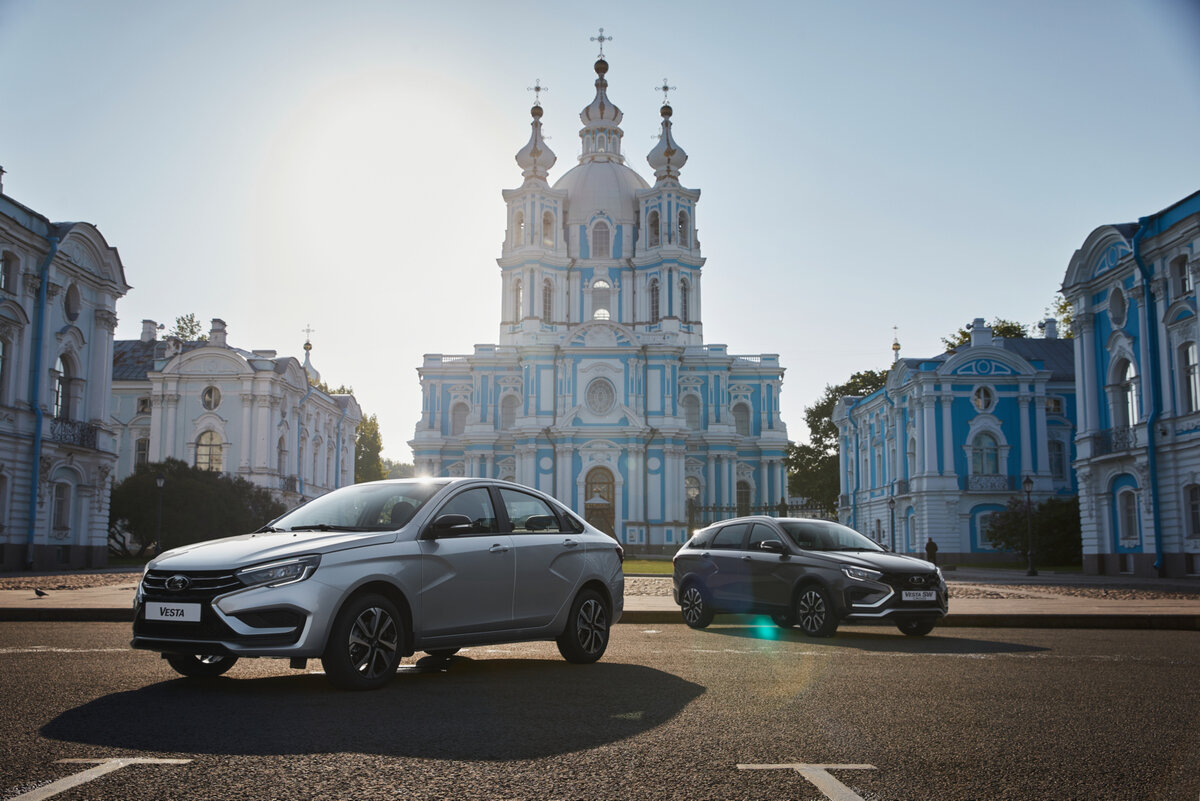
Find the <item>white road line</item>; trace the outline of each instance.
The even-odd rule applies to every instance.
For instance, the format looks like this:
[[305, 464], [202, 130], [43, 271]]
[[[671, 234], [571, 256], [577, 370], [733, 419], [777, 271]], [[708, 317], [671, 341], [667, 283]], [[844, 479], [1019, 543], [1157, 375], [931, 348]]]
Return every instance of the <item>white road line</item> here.
[[186, 764], [193, 760], [187, 759], [121, 758], [115, 759], [68, 759], [58, 760], [59, 763], [90, 763], [96, 766], [13, 798], [8, 801], [42, 801], [66, 790], [91, 781], [106, 774], [133, 764]]
[[25, 647], [16, 647], [0, 648], [0, 655], [38, 653], [60, 654], [65, 653], [100, 653], [123, 652], [131, 652], [132, 648], [66, 648], [46, 646], [27, 646]]
[[827, 770], [876, 770], [875, 766], [863, 764], [820, 764], [791, 763], [787, 764], [737, 764], [738, 770], [768, 770], [791, 769], [799, 773], [822, 792], [831, 801], [863, 801], [863, 799], [831, 775]]

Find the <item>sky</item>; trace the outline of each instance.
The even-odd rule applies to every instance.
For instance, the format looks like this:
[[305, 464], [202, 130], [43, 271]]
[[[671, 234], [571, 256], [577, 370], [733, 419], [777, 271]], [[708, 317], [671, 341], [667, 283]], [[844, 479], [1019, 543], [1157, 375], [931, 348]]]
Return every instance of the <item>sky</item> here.
[[705, 340], [737, 354], [778, 353], [786, 370], [780, 408], [792, 440], [808, 439], [802, 411], [856, 371], [888, 367], [897, 335], [905, 357], [937, 356], [946, 337], [977, 316], [1037, 323], [1051, 306], [1073, 252], [1101, 224], [1136, 221], [1200, 189], [1200, 0], [944, 0], [539, 3], [522, 11], [497, 2], [0, 0], [0, 160], [5, 194], [51, 219], [93, 222], [120, 253], [132, 289], [118, 304], [117, 339], [136, 339], [146, 318], [171, 326], [181, 314], [227, 321], [230, 345], [302, 357], [310, 326], [313, 364], [331, 386], [350, 385], [366, 414], [377, 414], [387, 459], [406, 461], [421, 402], [417, 370], [425, 353], [462, 354], [499, 339], [503, 190], [522, 184], [514, 156], [528, 139], [533, 84], [541, 80], [544, 131], [558, 157], [551, 183], [577, 162], [579, 111], [592, 101], [597, 34], [604, 28], [610, 99], [622, 109], [626, 163], [654, 183], [645, 156], [655, 144], [664, 78], [670, 86], [674, 138], [690, 154], [680, 182], [703, 192], [695, 218], [705, 264], [702, 285]]

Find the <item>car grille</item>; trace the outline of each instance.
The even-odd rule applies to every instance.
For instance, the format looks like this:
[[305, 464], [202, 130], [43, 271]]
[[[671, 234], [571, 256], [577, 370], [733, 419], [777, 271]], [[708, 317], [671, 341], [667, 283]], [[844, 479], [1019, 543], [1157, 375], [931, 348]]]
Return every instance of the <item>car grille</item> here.
[[[209, 601], [218, 596], [243, 586], [233, 573], [226, 571], [173, 571], [151, 570], [143, 578], [143, 594], [149, 599], [176, 601], [180, 602]], [[167, 582], [177, 576], [187, 579], [189, 586], [182, 590], [168, 589]]]
[[[294, 643], [302, 632], [303, 616], [291, 613], [249, 613], [239, 617], [249, 625], [273, 627], [296, 626], [295, 630], [286, 634], [256, 635], [238, 635], [212, 610], [212, 599], [244, 586], [233, 573], [226, 571], [173, 571], [151, 570], [143, 578], [142, 589], [144, 601], [194, 602], [201, 604], [201, 620], [197, 622], [159, 621], [145, 619], [145, 602], [139, 610], [134, 625], [134, 637], [152, 640], [160, 638], [174, 640], [253, 642], [265, 645], [282, 645]], [[178, 576], [188, 579], [188, 588], [180, 590], [167, 589], [167, 581]]]

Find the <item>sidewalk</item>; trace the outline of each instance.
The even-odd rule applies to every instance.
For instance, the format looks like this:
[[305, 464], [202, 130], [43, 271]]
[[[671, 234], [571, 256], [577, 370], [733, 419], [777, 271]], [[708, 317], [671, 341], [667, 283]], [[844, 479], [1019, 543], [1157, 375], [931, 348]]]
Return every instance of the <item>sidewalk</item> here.
[[[1031, 578], [1016, 570], [965, 569], [946, 572], [951, 591], [950, 612], [940, 625], [966, 627], [1171, 629], [1200, 631], [1200, 581], [1189, 579], [1164, 580], [1070, 574], [1049, 574]], [[133, 621], [132, 603], [139, 575], [132, 571], [116, 585], [52, 591], [40, 598], [31, 590], [0, 590], [0, 621]], [[682, 623], [680, 612], [669, 593], [669, 577], [655, 577], [667, 594], [626, 596], [622, 623], [662, 625]], [[1105, 590], [1115, 595], [1146, 593], [1173, 597], [1155, 598], [1094, 597]], [[1083, 591], [1093, 595], [1070, 594]]]

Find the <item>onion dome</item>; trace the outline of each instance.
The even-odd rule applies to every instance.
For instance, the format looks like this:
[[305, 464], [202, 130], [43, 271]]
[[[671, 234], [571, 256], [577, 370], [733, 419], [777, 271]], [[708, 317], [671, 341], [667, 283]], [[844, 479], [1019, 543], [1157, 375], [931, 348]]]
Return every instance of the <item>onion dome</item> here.
[[667, 179], [678, 179], [679, 172], [686, 163], [688, 158], [686, 153], [673, 139], [671, 132], [672, 124], [670, 120], [673, 111], [670, 105], [664, 104], [661, 109], [662, 123], [662, 130], [657, 144], [650, 152], [647, 157], [647, 161], [654, 170], [656, 179], [660, 181]]
[[608, 70], [608, 63], [602, 58], [595, 62], [594, 68], [597, 75], [595, 83], [596, 95], [592, 102], [580, 112], [580, 119], [584, 127], [579, 131], [583, 144], [580, 161], [596, 159], [624, 161], [620, 151], [620, 141], [623, 133], [619, 126], [624, 114], [607, 98], [606, 91], [608, 84], [605, 76]]
[[516, 162], [522, 169], [523, 176], [527, 179], [537, 179], [545, 181], [549, 170], [556, 163], [556, 156], [545, 142], [541, 132], [541, 119], [543, 112], [541, 105], [534, 105], [530, 111], [532, 117], [530, 138], [528, 142], [515, 156]]

